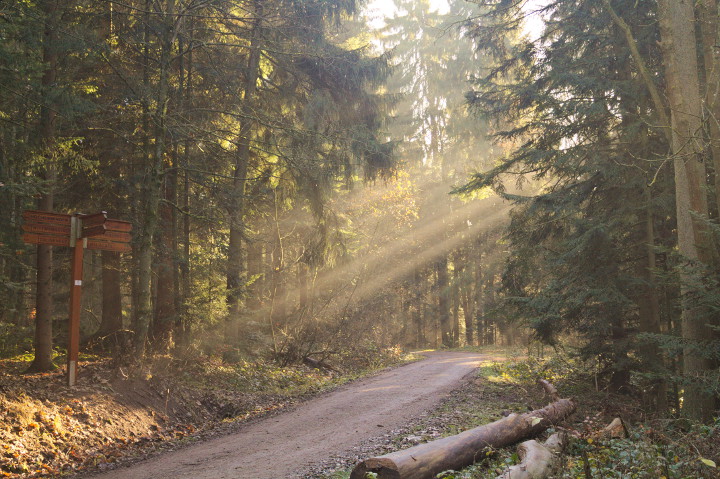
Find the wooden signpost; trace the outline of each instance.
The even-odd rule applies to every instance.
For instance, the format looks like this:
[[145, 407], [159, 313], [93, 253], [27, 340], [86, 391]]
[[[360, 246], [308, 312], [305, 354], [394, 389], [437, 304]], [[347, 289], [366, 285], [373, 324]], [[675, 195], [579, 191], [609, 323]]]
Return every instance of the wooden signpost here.
[[107, 219], [106, 211], [90, 215], [78, 214], [66, 214], [29, 210], [23, 212], [23, 241], [27, 243], [69, 247], [73, 248], [71, 275], [69, 330], [67, 373], [69, 387], [76, 383], [80, 336], [80, 305], [83, 270], [83, 257], [84, 249], [102, 250], [125, 253], [132, 251], [130, 245], [132, 224], [125, 221]]

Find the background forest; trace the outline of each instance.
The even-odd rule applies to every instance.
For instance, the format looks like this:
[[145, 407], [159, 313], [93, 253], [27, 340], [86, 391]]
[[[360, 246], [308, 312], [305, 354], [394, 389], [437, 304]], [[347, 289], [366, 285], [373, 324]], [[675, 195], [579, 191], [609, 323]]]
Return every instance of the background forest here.
[[49, 371], [66, 341], [70, 248], [25, 245], [22, 240], [22, 211], [104, 212], [134, 224], [131, 254], [86, 252], [81, 328], [85, 350], [113, 350], [129, 359], [163, 354], [221, 358], [227, 362], [263, 357], [286, 365], [306, 360], [379, 355], [395, 346], [420, 348], [523, 343], [530, 337], [586, 359], [602, 388], [639, 393], [648, 408], [709, 421], [720, 396], [718, 322], [720, 304], [717, 255], [720, 151], [720, 60], [717, 1], [554, 0], [550, 2], [398, 0], [361, 5], [351, 0], [219, 0], [23, 1], [0, 2], [0, 355], [34, 352], [31, 371]]
[[53, 369], [54, 348], [65, 346], [70, 249], [22, 244], [22, 211], [28, 209], [84, 213], [101, 211], [134, 224], [131, 255], [87, 250], [82, 314], [83, 344], [91, 348], [118, 345], [130, 356], [197, 351], [229, 360], [267, 355], [284, 364], [335, 354], [371, 354], [398, 345], [422, 347], [496, 342], [502, 332], [494, 313], [498, 227], [507, 208], [496, 198], [469, 202], [448, 195], [453, 185], [464, 182], [489, 155], [481, 121], [469, 116], [464, 99], [468, 76], [479, 73], [483, 62], [453, 24], [469, 16], [470, 6], [413, 2], [397, 3], [395, 17], [385, 21], [356, 15], [359, 5], [329, 1], [275, 2], [15, 2], [3, 5], [2, 197], [3, 355], [34, 349], [33, 372]]

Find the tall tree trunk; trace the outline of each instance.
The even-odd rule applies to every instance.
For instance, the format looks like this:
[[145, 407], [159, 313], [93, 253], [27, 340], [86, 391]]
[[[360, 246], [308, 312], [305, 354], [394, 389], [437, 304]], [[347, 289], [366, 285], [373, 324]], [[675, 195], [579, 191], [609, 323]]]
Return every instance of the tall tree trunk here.
[[[182, 203], [182, 250], [178, 250], [179, 258], [179, 305], [177, 310], [174, 334], [176, 338], [176, 346], [185, 347], [187, 339], [186, 321], [191, 293], [190, 258], [190, 179], [189, 169], [193, 144], [192, 138], [189, 134], [183, 143], [182, 161], [183, 175], [183, 182], [181, 195]], [[182, 80], [182, 90], [181, 99], [183, 110], [189, 122], [193, 122], [192, 107], [193, 81], [194, 66], [193, 59], [195, 17], [191, 17], [187, 35], [189, 39], [187, 54], [180, 57], [180, 75]], [[184, 51], [184, 47], [181, 42], [179, 51]]]
[[[660, 327], [661, 318], [657, 284], [655, 278], [656, 261], [654, 217], [652, 207], [652, 194], [650, 186], [646, 186], [646, 192], [645, 245], [644, 245], [646, 261], [640, 263], [639, 277], [644, 279], [645, 285], [642, 289], [638, 302], [639, 314], [639, 331], [656, 335], [661, 332]], [[645, 341], [640, 348], [640, 354], [644, 362], [653, 372], [660, 373], [663, 368], [663, 360], [657, 344], [653, 341]], [[663, 412], [667, 410], [667, 385], [662, 379], [653, 379], [651, 389], [647, 395], [647, 402], [651, 404], [656, 411]]]
[[453, 347], [453, 340], [451, 318], [448, 297], [448, 262], [446, 256], [443, 256], [436, 261], [435, 265], [437, 277], [436, 282], [436, 291], [438, 296], [437, 300], [438, 312], [438, 319], [440, 326], [441, 344], [446, 347]]
[[[662, 40], [661, 44], [667, 79], [667, 93], [671, 106], [672, 148], [674, 160], [678, 242], [680, 253], [688, 260], [712, 264], [713, 250], [709, 242], [710, 237], [700, 218], [708, 215], [708, 206], [705, 191], [705, 168], [701, 158], [704, 148], [701, 140], [702, 122], [702, 112], [698, 71], [693, 2], [689, 0], [659, 0], [659, 22]], [[705, 311], [685, 300], [682, 310], [682, 335], [686, 343], [683, 353], [683, 373], [691, 381], [707, 373], [712, 365], [700, 347], [712, 337]], [[714, 406], [714, 398], [699, 384], [693, 382], [686, 387], [683, 399], [683, 415], [698, 420], [710, 420]], [[686, 285], [694, 280], [686, 271], [680, 280]]]
[[[52, 322], [54, 305], [52, 297], [53, 289], [52, 273], [53, 259], [53, 251], [51, 245], [38, 245], [37, 254], [36, 314], [34, 344], [34, 359], [27, 372], [43, 372], [57, 369], [52, 359], [53, 351]], [[53, 92], [57, 79], [58, 41], [57, 34], [58, 0], [47, 0], [41, 3], [44, 17], [43, 50], [43, 61], [45, 68], [41, 79], [42, 93], [38, 147], [48, 153], [55, 142], [56, 128], [56, 109], [52, 102]], [[48, 163], [45, 168], [44, 176], [49, 190], [42, 194], [38, 202], [38, 209], [44, 211], [52, 211], [54, 207], [54, 187], [57, 173], [54, 165]]]
[[461, 331], [460, 316], [460, 292], [461, 270], [459, 263], [460, 252], [456, 251], [452, 256], [453, 266], [452, 286], [450, 290], [451, 297], [452, 313], [453, 346], [458, 347], [460, 346]]
[[628, 336], [622, 314], [618, 311], [614, 311], [607, 315], [611, 322], [611, 332], [612, 370], [610, 380], [610, 390], [614, 392], [626, 392], [628, 388], [630, 379], [630, 374], [628, 354]]
[[309, 266], [301, 261], [298, 265], [297, 280], [298, 278], [299, 306], [300, 310], [305, 310], [308, 304], [309, 282]]
[[157, 27], [160, 47], [159, 70], [159, 77], [155, 107], [153, 114], [154, 130], [154, 146], [145, 173], [142, 215], [140, 219], [141, 227], [138, 236], [138, 310], [137, 321], [134, 327], [136, 356], [140, 358], [144, 357], [149, 326], [153, 315], [152, 280], [153, 243], [159, 224], [159, 209], [162, 192], [163, 166], [165, 152], [166, 120], [169, 97], [169, 80], [171, 52], [175, 34], [175, 0], [169, 0], [165, 5], [165, 10], [158, 12], [158, 22]]
[[707, 131], [709, 135], [709, 145], [713, 160], [715, 187], [715, 196], [718, 214], [720, 214], [720, 50], [718, 46], [720, 38], [718, 11], [718, 0], [699, 0], [697, 4], [698, 12], [698, 24], [700, 25], [703, 50], [705, 89], [705, 107], [704, 116], [707, 120]]
[[483, 326], [485, 334], [484, 344], [488, 345], [492, 345], [496, 344], [496, 329], [493, 320], [488, 312], [494, 307], [495, 299], [495, 287], [494, 289], [495, 274], [492, 268], [488, 268], [485, 275], [485, 286], [483, 292]]
[[[260, 308], [262, 301], [264, 280], [263, 277], [263, 244], [257, 240], [249, 241], [248, 248], [248, 275], [255, 279], [249, 289], [247, 301], [248, 309], [256, 311]], [[305, 266], [306, 270], [307, 275], [307, 266]], [[304, 279], [307, 281], [307, 277]]]
[[177, 251], [176, 230], [176, 218], [174, 205], [176, 201], [177, 168], [166, 172], [164, 179], [164, 201], [160, 205], [160, 235], [158, 243], [155, 313], [153, 319], [152, 340], [154, 349], [161, 352], [165, 352], [169, 349], [172, 338], [172, 332], [176, 318], [175, 288], [176, 284], [175, 269], [175, 259]]
[[[464, 315], [465, 327], [465, 340], [467, 345], [475, 345], [475, 323], [474, 319], [475, 313], [472, 298], [474, 292], [473, 289], [474, 282], [471, 278], [472, 272], [472, 265], [469, 269], [466, 265], [463, 270], [464, 274], [463, 284], [461, 290], [461, 298]], [[472, 250], [472, 246], [465, 250], [465, 253], [463, 260], [467, 262], [468, 256]]]
[[275, 332], [278, 327], [286, 320], [286, 308], [285, 289], [283, 280], [284, 260], [284, 252], [280, 227], [277, 193], [275, 195], [274, 240], [272, 254], [272, 271], [271, 278], [272, 284], [271, 289], [272, 293], [270, 313], [269, 319], [270, 323], [273, 341], [274, 351], [278, 351]]
[[262, 7], [260, 1], [253, 1], [253, 13], [254, 17], [251, 31], [250, 50], [247, 61], [247, 68], [242, 95], [241, 118], [242, 123], [236, 152], [232, 193], [232, 199], [228, 213], [230, 228], [227, 263], [227, 286], [226, 301], [227, 307], [226, 342], [233, 343], [237, 337], [236, 325], [239, 320], [240, 308], [240, 302], [246, 281], [246, 271], [244, 265], [244, 248], [245, 232], [244, 217], [246, 206], [246, 189], [251, 147], [250, 146], [255, 128], [255, 124], [253, 120], [257, 81], [259, 77]]
[[415, 326], [416, 338], [416, 347], [420, 348], [427, 344], [424, 325], [424, 318], [422, 298], [422, 292], [424, 291], [423, 282], [423, 274], [422, 270], [419, 266], [414, 269], [413, 285], [414, 293], [414, 300], [415, 306], [413, 312], [413, 322]]
[[482, 260], [482, 253], [480, 252], [479, 243], [476, 246], [478, 252], [478, 256], [474, 266], [474, 285], [475, 283], [474, 294], [472, 300], [474, 304], [473, 311], [473, 320], [476, 326], [476, 331], [477, 343], [481, 346], [486, 344], [486, 332], [484, 326], [484, 314], [485, 310], [484, 305], [485, 287], [483, 275]]
[[102, 310], [101, 323], [98, 331], [96, 335], [102, 337], [122, 329], [121, 276], [120, 266], [121, 266], [119, 253], [107, 251], [102, 251]]

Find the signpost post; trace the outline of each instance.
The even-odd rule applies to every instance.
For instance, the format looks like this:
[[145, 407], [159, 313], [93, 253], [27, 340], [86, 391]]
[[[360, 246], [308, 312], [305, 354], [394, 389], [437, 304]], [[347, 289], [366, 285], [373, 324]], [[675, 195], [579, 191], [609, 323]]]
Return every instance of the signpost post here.
[[32, 244], [46, 244], [56, 246], [67, 246], [73, 248], [71, 267], [70, 307], [68, 328], [69, 334], [67, 361], [67, 371], [68, 385], [72, 387], [76, 384], [80, 337], [80, 314], [84, 248], [126, 253], [132, 251], [130, 246], [132, 223], [118, 220], [109, 220], [105, 211], [90, 215], [76, 214], [64, 214], [29, 210], [23, 212], [23, 241]]

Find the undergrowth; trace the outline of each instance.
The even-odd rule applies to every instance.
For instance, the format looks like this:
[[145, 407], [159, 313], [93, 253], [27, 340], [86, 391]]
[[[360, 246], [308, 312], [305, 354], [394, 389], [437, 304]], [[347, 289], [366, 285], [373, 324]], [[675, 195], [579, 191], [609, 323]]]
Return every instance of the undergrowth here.
[[[553, 383], [563, 397], [573, 397], [578, 405], [578, 411], [562, 428], [570, 437], [569, 445], [557, 462], [550, 477], [558, 479], [702, 479], [720, 478], [720, 420], [708, 425], [693, 424], [683, 419], [654, 417], [644, 411], [637, 394], [617, 395], [604, 390], [598, 380], [596, 365], [568, 354], [557, 352], [542, 358], [535, 355], [499, 362], [482, 364], [478, 372], [478, 379], [465, 387], [470, 393], [461, 395], [461, 401], [448, 401], [433, 414], [440, 418], [447, 417], [448, 409], [457, 412], [445, 426], [442, 436], [453, 434], [496, 420], [499, 414], [543, 407], [548, 400], [538, 391], [537, 379], [546, 379]], [[505, 449], [484, 451], [478, 463], [461, 471], [445, 471], [435, 477], [447, 479], [478, 479], [495, 478], [520, 461], [514, 447]], [[625, 438], [604, 438], [598, 433], [616, 417], [622, 418], [630, 435]], [[402, 440], [397, 440], [398, 449], [402, 449]]]
[[195, 387], [214, 389], [220, 388], [240, 391], [252, 394], [266, 394], [293, 397], [316, 393], [370, 373], [382, 368], [416, 360], [416, 356], [404, 352], [399, 348], [381, 348], [371, 351], [366, 351], [367, 358], [360, 355], [356, 356], [351, 360], [343, 356], [338, 357], [336, 370], [314, 369], [301, 364], [282, 366], [273, 361], [260, 358], [251, 359], [241, 359], [232, 363], [225, 362], [219, 357], [207, 357], [202, 360], [184, 361], [181, 370], [181, 380]]

